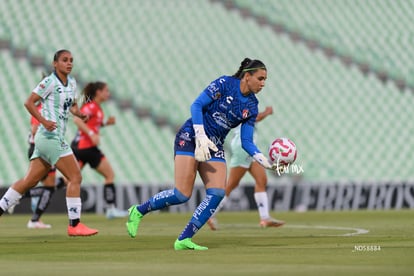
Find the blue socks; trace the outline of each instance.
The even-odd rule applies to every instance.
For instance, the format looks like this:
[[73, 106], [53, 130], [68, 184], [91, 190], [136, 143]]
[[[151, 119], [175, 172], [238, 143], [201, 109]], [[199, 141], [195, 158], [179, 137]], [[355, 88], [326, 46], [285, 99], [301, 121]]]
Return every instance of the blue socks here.
[[151, 197], [149, 200], [142, 204], [138, 206], [137, 205], [137, 210], [143, 215], [151, 211], [163, 209], [164, 208], [171, 205], [175, 205], [183, 203], [189, 200], [189, 198], [184, 195], [178, 190], [175, 187], [174, 189], [166, 190], [160, 192]]
[[182, 240], [186, 238], [192, 238], [195, 234], [207, 221], [215, 211], [221, 201], [225, 195], [225, 190], [217, 188], [210, 188], [206, 190], [206, 197], [200, 204], [195, 211], [190, 221], [179, 236], [178, 240]]
[[[225, 190], [217, 188], [210, 188], [206, 190], [206, 196], [194, 212], [191, 219], [180, 235], [178, 239], [182, 240], [186, 238], [192, 238], [199, 229], [204, 225], [214, 212], [225, 195]], [[147, 214], [148, 212], [161, 209], [171, 205], [175, 205], [183, 203], [189, 200], [189, 196], [188, 198], [175, 188], [174, 189], [166, 190], [160, 192], [151, 197], [148, 201], [136, 207], [139, 212], [143, 215]]]

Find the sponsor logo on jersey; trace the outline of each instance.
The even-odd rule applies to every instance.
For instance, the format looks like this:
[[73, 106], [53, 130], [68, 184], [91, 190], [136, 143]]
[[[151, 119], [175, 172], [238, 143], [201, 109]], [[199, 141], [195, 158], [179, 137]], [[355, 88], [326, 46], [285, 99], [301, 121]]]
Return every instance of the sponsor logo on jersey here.
[[191, 141], [191, 139], [189, 133], [190, 132], [182, 132], [179, 137], [181, 139], [187, 141]]
[[236, 115], [231, 109], [229, 112], [229, 113], [232, 117], [238, 119], [236, 120], [241, 120], [241, 118]]
[[229, 123], [225, 115], [226, 114], [224, 114], [220, 112], [214, 112], [212, 116], [215, 122], [222, 127], [226, 129], [230, 129]]
[[184, 147], [186, 143], [184, 140], [180, 140], [179, 142], [179, 146], [182, 147]]

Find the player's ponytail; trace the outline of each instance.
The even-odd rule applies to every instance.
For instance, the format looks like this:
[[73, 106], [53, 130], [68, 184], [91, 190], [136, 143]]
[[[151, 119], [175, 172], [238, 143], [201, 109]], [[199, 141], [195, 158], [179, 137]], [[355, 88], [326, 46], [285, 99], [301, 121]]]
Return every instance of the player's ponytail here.
[[259, 60], [252, 60], [248, 58], [245, 58], [241, 63], [239, 68], [238, 71], [232, 76], [240, 79], [242, 79], [245, 73], [248, 72], [249, 74], [253, 74], [255, 72], [259, 69], [263, 69], [266, 70], [266, 65], [265, 67], [264, 63]]
[[99, 81], [95, 82], [91, 82], [87, 84], [84, 88], [82, 92], [83, 98], [83, 102], [86, 103], [90, 102], [91, 101], [95, 98], [97, 90], [99, 90], [103, 89], [106, 85], [106, 83]]

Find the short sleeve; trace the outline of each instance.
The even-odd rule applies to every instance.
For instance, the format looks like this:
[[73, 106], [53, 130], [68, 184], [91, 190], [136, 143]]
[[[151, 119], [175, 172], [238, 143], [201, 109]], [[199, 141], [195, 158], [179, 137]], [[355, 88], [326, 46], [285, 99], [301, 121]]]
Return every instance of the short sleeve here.
[[53, 81], [51, 77], [46, 77], [34, 88], [33, 92], [37, 94], [43, 99], [47, 98], [52, 92], [53, 90]]

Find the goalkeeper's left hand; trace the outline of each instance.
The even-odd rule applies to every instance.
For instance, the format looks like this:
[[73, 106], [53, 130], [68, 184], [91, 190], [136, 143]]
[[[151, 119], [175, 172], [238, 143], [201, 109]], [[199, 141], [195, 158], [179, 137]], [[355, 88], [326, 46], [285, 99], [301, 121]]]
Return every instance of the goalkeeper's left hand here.
[[263, 153], [257, 153], [253, 155], [253, 158], [261, 165], [265, 168], [267, 169], [274, 170], [276, 171], [278, 166], [277, 165], [277, 164], [272, 163], [265, 157]]
[[269, 161], [269, 159], [265, 157], [262, 153], [256, 153], [253, 157], [257, 162], [265, 168], [276, 172], [280, 177], [285, 171], [285, 166], [282, 165], [282, 166], [277, 163], [273, 163]]

